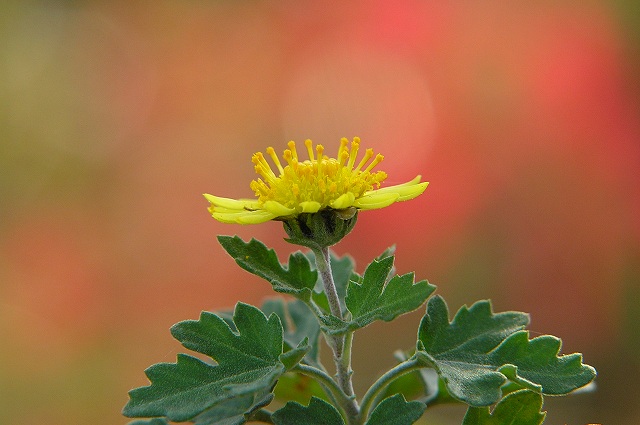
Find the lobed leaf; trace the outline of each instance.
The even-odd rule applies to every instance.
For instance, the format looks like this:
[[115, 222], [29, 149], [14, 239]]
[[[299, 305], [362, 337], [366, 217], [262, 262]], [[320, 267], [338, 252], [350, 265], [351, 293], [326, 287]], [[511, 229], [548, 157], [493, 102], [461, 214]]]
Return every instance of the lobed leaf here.
[[334, 406], [316, 397], [311, 397], [308, 407], [296, 402], [289, 402], [283, 407], [272, 414], [272, 421], [276, 425], [345, 425], [342, 417]]
[[364, 425], [410, 425], [416, 422], [422, 415], [426, 408], [426, 404], [416, 401], [407, 402], [403, 395], [397, 394], [382, 401], [373, 411]]
[[284, 268], [280, 263], [274, 250], [268, 248], [261, 242], [255, 239], [245, 242], [237, 236], [218, 236], [219, 242], [227, 252], [241, 268], [270, 282], [276, 292], [289, 294], [304, 301], [308, 301], [318, 278], [317, 271], [312, 269], [307, 257], [299, 251], [290, 255], [288, 264]]
[[469, 407], [463, 421], [462, 425], [539, 425], [543, 423], [546, 413], [541, 411], [543, 402], [541, 394], [530, 390], [520, 390], [509, 394], [500, 401], [490, 413], [489, 407]]
[[[178, 323], [171, 329], [173, 336], [187, 348], [208, 356], [216, 361], [218, 365], [212, 365], [189, 355], [179, 353], [176, 363], [161, 363], [152, 366], [145, 371], [152, 385], [135, 389], [129, 393], [130, 399], [122, 412], [126, 417], [157, 417], [164, 416], [173, 421], [190, 420], [206, 411], [225, 410], [225, 406], [238, 406], [230, 399], [239, 398], [247, 399], [254, 397], [256, 403], [261, 403], [271, 391], [277, 380], [287, 370], [281, 359], [283, 352], [283, 330], [279, 317], [273, 313], [268, 319], [258, 308], [238, 302], [233, 317], [234, 331], [221, 316], [203, 311], [199, 320]], [[297, 358], [301, 358], [309, 347], [299, 346], [293, 354], [286, 359], [289, 365]], [[253, 405], [247, 408], [247, 412], [257, 406]]]
[[528, 315], [519, 312], [493, 313], [489, 301], [477, 302], [469, 308], [465, 306], [458, 311], [453, 320], [449, 323], [447, 306], [441, 297], [434, 297], [428, 302], [427, 311], [420, 324], [417, 356], [428, 365], [433, 366], [445, 383], [448, 391], [452, 396], [473, 406], [486, 406], [497, 402], [501, 396], [501, 387], [508, 379], [524, 387], [547, 394], [565, 394], [589, 383], [595, 376], [595, 369], [582, 363], [580, 354], [558, 356], [561, 343], [557, 337], [544, 336], [528, 340], [528, 332], [523, 330], [528, 323]]
[[360, 282], [350, 281], [347, 292], [346, 305], [352, 316], [349, 326], [353, 329], [365, 327], [376, 320], [391, 321], [400, 315], [414, 310], [421, 306], [431, 294], [435, 291], [435, 287], [425, 280], [414, 283], [414, 277], [413, 273], [393, 277], [388, 280], [392, 272], [394, 260], [394, 256], [387, 256], [379, 260], [374, 260], [367, 268]]

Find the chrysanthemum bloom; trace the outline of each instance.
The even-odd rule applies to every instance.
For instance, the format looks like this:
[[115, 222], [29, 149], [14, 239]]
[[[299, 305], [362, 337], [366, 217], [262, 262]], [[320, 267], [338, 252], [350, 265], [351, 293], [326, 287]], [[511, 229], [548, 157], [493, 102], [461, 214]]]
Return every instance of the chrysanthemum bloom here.
[[301, 161], [294, 142], [290, 141], [282, 157], [287, 164], [283, 165], [272, 147], [267, 148], [266, 153], [273, 161], [277, 174], [260, 151], [252, 156], [256, 172], [262, 177], [251, 182], [250, 187], [255, 193], [258, 199], [231, 199], [205, 194], [205, 198], [210, 202], [209, 211], [216, 220], [226, 223], [255, 224], [273, 220], [285, 221], [285, 230], [288, 224], [319, 212], [325, 219], [329, 215], [345, 220], [351, 219], [357, 211], [383, 208], [399, 201], [410, 200], [423, 193], [429, 182], [420, 182], [421, 175], [404, 184], [380, 188], [380, 184], [387, 178], [387, 173], [373, 170], [382, 161], [383, 156], [379, 154], [375, 156], [372, 149], [367, 149], [362, 159], [356, 163], [360, 142], [360, 138], [354, 138], [349, 147], [347, 138], [342, 138], [336, 158], [325, 156], [323, 145], [315, 145], [315, 151], [311, 140], [306, 140], [305, 144], [309, 159]]

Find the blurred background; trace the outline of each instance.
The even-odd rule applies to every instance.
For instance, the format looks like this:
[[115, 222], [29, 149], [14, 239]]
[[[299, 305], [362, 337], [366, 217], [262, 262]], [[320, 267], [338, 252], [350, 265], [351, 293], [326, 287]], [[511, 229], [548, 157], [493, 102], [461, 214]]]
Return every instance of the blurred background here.
[[[148, 384], [142, 370], [156, 362], [173, 362], [181, 348], [167, 330], [176, 321], [197, 318], [200, 311], [232, 307], [238, 300], [255, 304], [271, 294], [269, 285], [239, 269], [216, 242], [216, 234], [258, 237], [284, 258], [296, 248], [283, 242], [284, 232], [277, 222], [256, 226], [223, 225], [210, 218], [202, 192], [231, 197], [251, 197], [252, 154], [271, 146], [281, 151], [289, 140], [312, 139], [334, 153], [341, 137], [361, 136], [364, 145], [384, 154], [390, 185], [421, 175], [431, 184], [417, 200], [361, 214], [358, 226], [335, 251], [355, 257], [360, 269], [390, 245], [397, 244], [397, 270], [434, 282], [453, 310], [482, 298], [492, 298], [496, 311], [519, 310], [532, 313], [532, 335], [553, 334], [563, 338], [565, 354], [578, 351], [599, 371], [597, 392], [547, 400], [548, 424], [637, 424], [640, 420], [640, 356], [640, 5], [633, 1], [456, 2], [411, 0], [334, 2], [282, 1], [5, 1], [0, 5], [0, 416], [5, 424], [126, 424], [120, 413], [130, 388]], [[394, 347], [412, 348], [422, 309], [391, 324], [372, 325], [356, 337], [354, 359], [356, 387], [362, 392], [376, 375], [393, 364]], [[434, 409], [425, 415], [425, 424], [459, 424], [463, 409]]]

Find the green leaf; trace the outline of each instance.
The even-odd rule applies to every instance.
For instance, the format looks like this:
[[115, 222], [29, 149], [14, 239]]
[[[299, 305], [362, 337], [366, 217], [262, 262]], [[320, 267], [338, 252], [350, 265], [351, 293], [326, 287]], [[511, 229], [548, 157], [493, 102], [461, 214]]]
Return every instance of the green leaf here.
[[165, 419], [161, 418], [154, 418], [152, 419], [137, 420], [129, 423], [126, 425], [171, 425]]
[[279, 317], [273, 313], [268, 319], [258, 308], [238, 302], [233, 318], [236, 334], [219, 315], [203, 312], [198, 321], [185, 321], [172, 326], [172, 333], [185, 347], [210, 357], [218, 363], [213, 366], [189, 355], [179, 354], [176, 363], [162, 363], [154, 365], [145, 371], [152, 385], [135, 389], [130, 392], [130, 399], [122, 414], [131, 417], [155, 417], [164, 416], [173, 421], [183, 421], [191, 419], [205, 411], [216, 407], [230, 399], [257, 394], [261, 396], [259, 402], [269, 393], [286, 368], [280, 359], [283, 349], [283, 330]]
[[400, 315], [414, 310], [421, 306], [436, 288], [425, 280], [414, 283], [414, 277], [413, 273], [392, 277], [389, 281], [388, 279], [392, 271], [394, 260], [394, 256], [386, 256], [379, 261], [375, 260], [368, 266], [360, 283], [353, 281], [349, 283], [346, 299], [346, 305], [352, 316], [349, 326], [353, 329], [364, 327], [376, 320], [391, 321]]
[[528, 324], [528, 315], [519, 312], [493, 313], [489, 301], [480, 301], [469, 307], [462, 307], [449, 324], [447, 307], [442, 297], [436, 296], [429, 301], [427, 311], [420, 324], [417, 356], [427, 365], [434, 367], [445, 383], [450, 395], [472, 406], [486, 406], [497, 402], [501, 396], [501, 387], [508, 379], [530, 389], [547, 394], [565, 394], [589, 383], [595, 376], [595, 369], [581, 363], [581, 354], [558, 356], [561, 343], [559, 339], [551, 336], [543, 336], [528, 340], [528, 333], [522, 329]]
[[530, 390], [522, 390], [511, 393], [503, 398], [495, 407], [491, 413], [489, 407], [469, 407], [463, 421], [462, 425], [539, 425], [543, 423], [546, 413], [541, 411], [543, 402], [542, 395]]
[[304, 406], [296, 402], [288, 402], [285, 406], [273, 413], [272, 418], [275, 425], [344, 425], [344, 422], [340, 414], [334, 406], [316, 397], [312, 397], [308, 406]]
[[267, 389], [263, 391], [229, 399], [222, 402], [210, 409], [197, 416], [192, 422], [197, 425], [241, 425], [247, 422], [247, 418], [251, 417], [254, 412], [269, 404], [273, 399], [273, 395]]
[[317, 280], [317, 271], [313, 270], [306, 256], [299, 251], [290, 255], [288, 265], [284, 268], [280, 263], [273, 249], [269, 249], [260, 241], [253, 239], [247, 243], [237, 236], [218, 236], [219, 242], [239, 266], [251, 273], [263, 278], [270, 282], [276, 292], [289, 294], [304, 301], [308, 301]]
[[279, 316], [284, 329], [284, 339], [287, 349], [295, 348], [304, 338], [308, 338], [308, 342], [310, 349], [305, 357], [305, 362], [312, 365], [319, 365], [320, 329], [317, 318], [305, 303], [299, 300], [294, 300], [287, 302], [280, 298], [271, 298], [264, 302], [261, 309], [267, 315], [275, 313]]
[[407, 402], [402, 394], [397, 394], [382, 401], [373, 411], [369, 417], [365, 425], [410, 425], [416, 422], [422, 415], [426, 408], [426, 404], [416, 401]]

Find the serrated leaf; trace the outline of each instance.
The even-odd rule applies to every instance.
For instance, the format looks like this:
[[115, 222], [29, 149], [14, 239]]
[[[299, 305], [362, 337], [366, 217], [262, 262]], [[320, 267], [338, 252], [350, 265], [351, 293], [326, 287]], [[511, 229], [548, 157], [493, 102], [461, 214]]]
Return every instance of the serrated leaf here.
[[334, 406], [316, 397], [311, 397], [308, 407], [296, 402], [289, 402], [283, 407], [272, 414], [272, 420], [275, 425], [344, 425], [344, 422], [340, 414]]
[[183, 421], [188, 420], [230, 399], [256, 393], [260, 394], [270, 392], [278, 378], [286, 369], [280, 360], [283, 349], [283, 329], [278, 315], [272, 314], [268, 319], [258, 308], [238, 302], [233, 318], [237, 334], [216, 314], [203, 312], [199, 320], [182, 322], [172, 326], [172, 333], [185, 347], [210, 357], [219, 364], [211, 365], [189, 355], [179, 354], [176, 363], [162, 363], [152, 366], [145, 371], [152, 385], [135, 389], [130, 392], [130, 399], [122, 414], [131, 417], [155, 417], [164, 416], [173, 421]]
[[218, 236], [219, 242], [240, 267], [251, 273], [263, 278], [270, 282], [276, 292], [289, 294], [304, 301], [308, 301], [317, 280], [317, 271], [313, 270], [306, 256], [299, 251], [290, 255], [288, 264], [284, 268], [280, 263], [274, 250], [268, 248], [261, 242], [255, 239], [245, 242], [237, 236]]
[[349, 326], [353, 329], [364, 327], [376, 320], [390, 321], [401, 315], [414, 310], [421, 306], [435, 290], [435, 286], [431, 285], [425, 280], [414, 283], [414, 274], [410, 273], [400, 276], [394, 276], [388, 280], [392, 270], [394, 261], [394, 256], [386, 256], [379, 261], [375, 260], [367, 267], [360, 283], [351, 281], [348, 287], [346, 299], [346, 305], [352, 316]]
[[500, 401], [490, 413], [489, 407], [469, 407], [463, 421], [462, 425], [539, 425], [543, 423], [546, 413], [541, 411], [543, 401], [542, 395], [530, 390], [521, 390], [509, 394]]
[[403, 395], [397, 394], [382, 401], [373, 411], [364, 425], [410, 425], [416, 422], [422, 415], [426, 408], [426, 404], [416, 401], [407, 402]]
[[287, 302], [280, 298], [273, 298], [265, 301], [260, 309], [266, 314], [275, 313], [280, 317], [284, 330], [284, 338], [287, 349], [295, 348], [304, 338], [308, 338], [309, 350], [305, 357], [305, 362], [314, 365], [319, 365], [320, 329], [317, 318], [305, 303], [299, 300], [294, 300]]
[[493, 313], [489, 301], [480, 301], [469, 307], [462, 307], [449, 324], [447, 305], [441, 297], [435, 296], [428, 302], [427, 311], [420, 324], [417, 356], [428, 365], [434, 367], [446, 384], [447, 389], [452, 396], [473, 406], [486, 406], [497, 402], [501, 396], [501, 387], [508, 379], [522, 386], [548, 394], [565, 394], [590, 382], [595, 376], [595, 369], [581, 363], [581, 356], [577, 354], [558, 356], [561, 340], [550, 336], [543, 336], [529, 340], [527, 332], [522, 329], [528, 324], [528, 315], [516, 312]]

